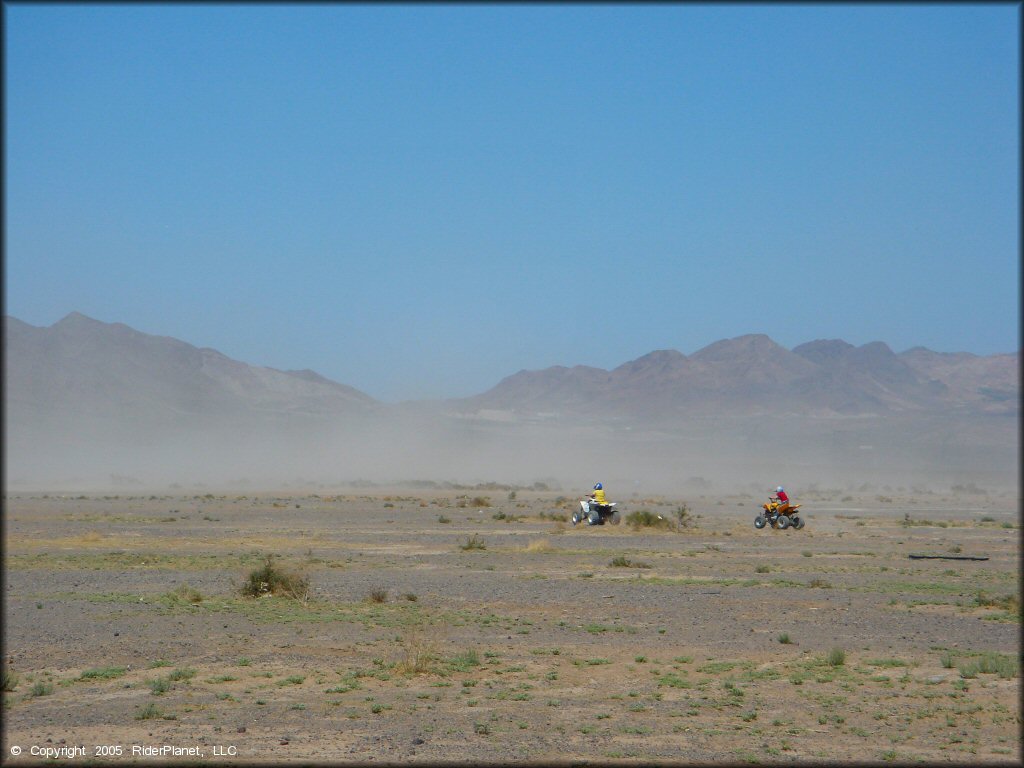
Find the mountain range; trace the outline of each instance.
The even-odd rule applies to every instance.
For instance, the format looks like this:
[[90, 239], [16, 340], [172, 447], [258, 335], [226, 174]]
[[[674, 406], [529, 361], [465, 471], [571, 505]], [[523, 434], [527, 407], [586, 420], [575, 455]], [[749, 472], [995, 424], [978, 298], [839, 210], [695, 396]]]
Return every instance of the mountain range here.
[[407, 479], [417, 473], [518, 472], [584, 472], [595, 463], [629, 467], [625, 475], [641, 475], [646, 467], [669, 473], [677, 460], [712, 473], [722, 465], [755, 466], [763, 436], [775, 434], [787, 448], [774, 447], [765, 469], [801, 467], [809, 474], [848, 465], [863, 473], [901, 466], [918, 474], [1015, 472], [1020, 388], [1019, 353], [984, 356], [937, 352], [918, 347], [896, 354], [883, 341], [856, 346], [841, 340], [815, 340], [787, 350], [761, 333], [718, 341], [688, 356], [674, 350], [657, 350], [610, 370], [584, 366], [521, 370], [474, 397], [391, 405], [309, 370], [289, 371], [253, 366], [169, 337], [155, 336], [74, 313], [45, 329], [5, 316], [5, 436], [8, 476], [32, 483], [163, 470], [199, 473], [218, 464], [224, 471], [269, 478], [273, 470], [350, 477], [357, 473]]

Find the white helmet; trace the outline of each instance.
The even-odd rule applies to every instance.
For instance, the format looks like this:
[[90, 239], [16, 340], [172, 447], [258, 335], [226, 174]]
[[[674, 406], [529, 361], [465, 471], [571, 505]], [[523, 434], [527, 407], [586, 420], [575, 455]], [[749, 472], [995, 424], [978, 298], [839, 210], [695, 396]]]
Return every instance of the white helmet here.
[[776, 492], [783, 492], [783, 490], [784, 490], [782, 486], [778, 486], [776, 490]]

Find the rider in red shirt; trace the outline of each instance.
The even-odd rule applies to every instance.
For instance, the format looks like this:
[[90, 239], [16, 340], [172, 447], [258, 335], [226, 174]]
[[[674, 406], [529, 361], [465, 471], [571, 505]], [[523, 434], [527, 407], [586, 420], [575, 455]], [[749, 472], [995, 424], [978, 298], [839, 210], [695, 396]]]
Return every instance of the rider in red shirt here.
[[789, 509], [789, 498], [782, 486], [778, 486], [776, 490], [776, 499], [779, 504], [777, 511], [778, 514], [783, 514]]

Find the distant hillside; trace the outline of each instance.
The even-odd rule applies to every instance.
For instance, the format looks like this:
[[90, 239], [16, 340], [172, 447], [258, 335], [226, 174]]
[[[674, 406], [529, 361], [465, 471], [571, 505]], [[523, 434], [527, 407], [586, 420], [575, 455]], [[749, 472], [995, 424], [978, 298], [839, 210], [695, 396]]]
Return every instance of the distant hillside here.
[[888, 415], [904, 412], [957, 412], [1016, 413], [1019, 407], [1019, 354], [977, 357], [969, 354], [948, 355], [918, 348], [897, 355], [882, 341], [856, 347], [840, 340], [815, 340], [788, 351], [764, 335], [749, 335], [713, 343], [688, 357], [673, 349], [653, 352], [609, 371], [590, 367], [554, 367], [537, 371], [520, 371], [483, 394], [449, 403], [460, 413], [510, 411], [521, 416], [539, 415], [637, 420], [644, 423], [704, 415], [795, 415], [821, 417]]
[[200, 349], [173, 338], [144, 334], [121, 324], [106, 324], [74, 312], [49, 328], [37, 328], [10, 317], [5, 318], [5, 403], [12, 414], [28, 411], [143, 419], [148, 421], [217, 418], [227, 415], [304, 413], [311, 415], [339, 415], [370, 412], [378, 405], [371, 397], [352, 388], [331, 381], [311, 371], [291, 372], [252, 366], [231, 359], [212, 349]]

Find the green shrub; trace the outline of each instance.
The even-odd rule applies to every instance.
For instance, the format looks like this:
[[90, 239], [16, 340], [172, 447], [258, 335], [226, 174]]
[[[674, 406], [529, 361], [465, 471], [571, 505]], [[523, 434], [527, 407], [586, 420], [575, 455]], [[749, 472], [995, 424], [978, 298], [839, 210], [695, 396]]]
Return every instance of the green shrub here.
[[17, 687], [20, 681], [19, 676], [11, 670], [5, 668], [2, 673], [3, 677], [3, 691], [8, 692], [14, 691]]
[[778, 636], [778, 642], [781, 644], [791, 644], [792, 642], [788, 634], [789, 633], [783, 633]]
[[37, 681], [30, 690], [30, 695], [34, 697], [39, 697], [52, 694], [54, 689], [52, 684], [41, 681]]

